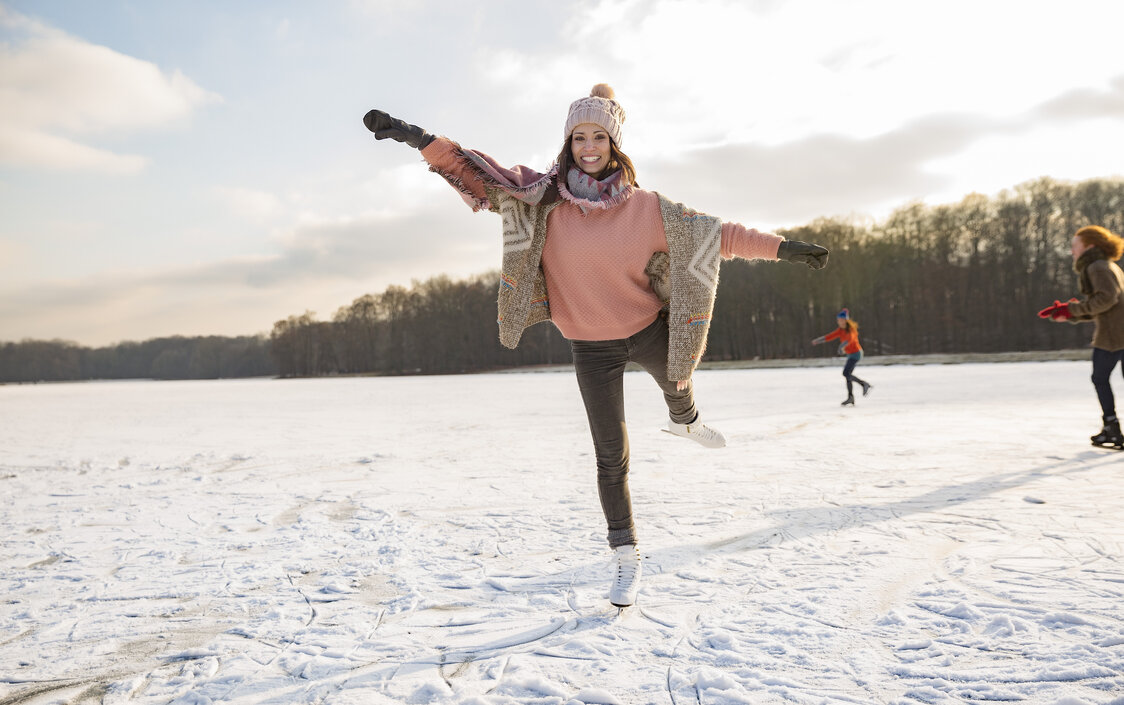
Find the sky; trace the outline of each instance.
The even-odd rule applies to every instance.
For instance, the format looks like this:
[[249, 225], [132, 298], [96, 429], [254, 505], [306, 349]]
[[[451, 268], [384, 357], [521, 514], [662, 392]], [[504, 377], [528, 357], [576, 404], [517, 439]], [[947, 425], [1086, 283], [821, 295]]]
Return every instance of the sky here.
[[93, 346], [172, 335], [246, 335], [268, 333], [275, 321], [311, 310], [322, 321], [360, 296], [440, 275], [463, 278], [498, 268], [501, 249], [497, 216], [472, 213], [412, 148], [374, 139], [361, 123], [368, 109], [379, 108], [511, 164], [546, 170], [559, 150], [567, 107], [596, 83], [609, 82], [626, 112], [622, 147], [636, 163], [640, 185], [722, 218], [766, 231], [798, 226], [819, 217], [881, 218], [908, 202], [955, 203], [971, 192], [989, 195], [1042, 176], [1071, 181], [1123, 177], [1124, 71], [1119, 39], [1124, 2], [778, 2], [579, 0], [572, 2], [339, 0], [315, 4], [295, 2], [0, 0], [0, 335], [0, 341], [55, 338]]

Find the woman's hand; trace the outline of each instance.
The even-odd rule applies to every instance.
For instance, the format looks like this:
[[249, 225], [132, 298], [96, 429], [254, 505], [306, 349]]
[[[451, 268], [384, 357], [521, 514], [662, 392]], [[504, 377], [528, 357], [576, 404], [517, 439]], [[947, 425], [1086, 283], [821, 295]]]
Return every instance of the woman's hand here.
[[803, 263], [814, 269], [821, 269], [825, 267], [828, 261], [829, 251], [824, 247], [814, 244], [810, 244], [799, 241], [786, 240], [780, 243], [777, 254], [777, 259], [797, 263]]
[[436, 138], [423, 129], [393, 117], [381, 110], [371, 110], [364, 116], [364, 124], [374, 135], [376, 139], [383, 139], [390, 138], [420, 150], [429, 145]]
[[1072, 298], [1065, 303], [1055, 300], [1054, 304], [1040, 311], [1037, 315], [1041, 318], [1051, 320], [1055, 322], [1062, 322], [1067, 321], [1072, 317], [1068, 307], [1072, 303], [1079, 303], [1078, 299]]
[[689, 381], [687, 380], [679, 380], [676, 384], [677, 391], [682, 391], [688, 387]]

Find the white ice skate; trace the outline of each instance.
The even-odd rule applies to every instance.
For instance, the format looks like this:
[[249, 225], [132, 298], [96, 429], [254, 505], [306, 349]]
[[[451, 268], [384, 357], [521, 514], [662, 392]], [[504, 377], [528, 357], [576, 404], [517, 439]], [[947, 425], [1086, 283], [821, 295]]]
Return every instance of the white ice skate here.
[[722, 433], [702, 423], [701, 417], [696, 416], [695, 422], [682, 424], [669, 420], [666, 431], [674, 435], [691, 439], [707, 448], [723, 448], [726, 444], [726, 439]]
[[610, 591], [609, 597], [611, 604], [617, 607], [626, 607], [635, 603], [642, 573], [642, 561], [636, 544], [618, 546], [614, 551], [615, 571], [614, 581]]

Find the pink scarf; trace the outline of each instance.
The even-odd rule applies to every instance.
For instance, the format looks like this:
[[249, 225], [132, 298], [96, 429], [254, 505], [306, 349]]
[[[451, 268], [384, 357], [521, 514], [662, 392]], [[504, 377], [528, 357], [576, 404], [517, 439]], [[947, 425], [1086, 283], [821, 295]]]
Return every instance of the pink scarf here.
[[600, 181], [586, 174], [576, 167], [572, 167], [565, 181], [556, 178], [558, 166], [555, 162], [545, 174], [521, 165], [512, 169], [501, 167], [493, 158], [479, 151], [465, 149], [462, 153], [480, 173], [480, 177], [526, 203], [533, 205], [539, 204], [545, 195], [552, 180], [556, 180], [559, 194], [567, 201], [579, 206], [585, 213], [597, 209], [608, 209], [628, 199], [636, 188], [632, 184], [621, 185], [621, 170], [617, 171]]
[[606, 210], [627, 200], [635, 190], [631, 184], [621, 185], [623, 171], [617, 170], [602, 180], [598, 180], [575, 167], [571, 167], [567, 176], [565, 185], [559, 182], [559, 191], [563, 198], [579, 207], [585, 212], [600, 208]]

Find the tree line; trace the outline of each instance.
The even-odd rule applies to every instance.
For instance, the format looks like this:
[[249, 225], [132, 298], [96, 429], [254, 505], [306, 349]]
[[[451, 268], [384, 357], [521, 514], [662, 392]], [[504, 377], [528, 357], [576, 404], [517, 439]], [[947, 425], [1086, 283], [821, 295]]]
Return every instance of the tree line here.
[[[991, 199], [974, 193], [958, 203], [934, 206], [911, 202], [878, 224], [828, 217], [779, 233], [791, 239], [822, 244], [831, 250], [829, 267], [819, 272], [786, 263], [734, 260], [723, 263], [705, 360], [786, 359], [832, 355], [830, 347], [812, 347], [809, 340], [834, 328], [837, 311], [846, 306], [860, 324], [864, 348], [872, 354], [914, 354], [1046, 350], [1084, 347], [1092, 335], [1089, 326], [1056, 325], [1039, 320], [1035, 312], [1055, 300], [1077, 294], [1069, 249], [1071, 235], [1082, 225], [1097, 224], [1124, 233], [1124, 180], [1100, 180], [1066, 183], [1045, 178], [1022, 184]], [[336, 312], [331, 321], [317, 321], [311, 312], [276, 322], [270, 338], [281, 375], [457, 373], [518, 366], [569, 363], [569, 345], [552, 325], [528, 328], [519, 349], [511, 351], [498, 344], [495, 320], [498, 272], [459, 282], [443, 277], [362, 297]]]
[[[828, 217], [779, 233], [789, 238], [822, 244], [831, 250], [829, 267], [818, 272], [789, 263], [728, 261], [723, 264], [705, 360], [780, 359], [819, 357], [832, 353], [826, 346], [812, 347], [808, 341], [834, 327], [836, 311], [846, 306], [859, 323], [864, 347], [871, 354], [910, 354], [1042, 350], [1084, 347], [1092, 335], [1090, 327], [1049, 324], [1036, 318], [1036, 310], [1077, 293], [1069, 252], [1070, 239], [1079, 227], [1094, 223], [1124, 233], [1124, 180], [1093, 179], [1073, 184], [1044, 178], [1019, 185], [990, 198], [973, 193], [957, 203], [933, 206], [911, 202], [880, 222]], [[444, 275], [360, 297], [322, 322], [310, 311], [275, 322], [269, 336], [234, 338], [167, 338], [92, 350], [63, 342], [27, 341], [0, 345], [0, 381], [146, 377], [164, 380], [268, 375], [307, 376], [342, 374], [444, 374], [570, 362], [569, 345], [551, 324], [528, 328], [518, 349], [509, 351], [498, 342], [495, 318], [499, 273], [492, 272], [456, 281]]]
[[277, 375], [278, 368], [270, 352], [270, 343], [268, 337], [259, 335], [239, 337], [172, 337], [152, 339], [142, 342], [125, 342], [97, 348], [84, 347], [68, 341], [41, 341], [29, 340], [16, 343], [0, 343], [0, 382], [34, 382], [103, 379], [165, 379], [169, 380], [233, 378]]
[[823, 244], [831, 250], [829, 267], [818, 272], [763, 263], [732, 262], [724, 265], [707, 354], [707, 359], [797, 358], [830, 354], [830, 350], [809, 348], [807, 340], [834, 328], [834, 316], [841, 307], [848, 307], [859, 325], [865, 350], [878, 354], [917, 354], [1043, 350], [1086, 347], [1092, 335], [1091, 326], [1054, 325], [1036, 318], [1036, 312], [1050, 303], [1078, 294], [1070, 250], [1071, 237], [1080, 227], [1093, 223], [1124, 234], [1124, 180], [1089, 180], [1074, 184], [1044, 178], [1020, 185], [991, 199], [974, 193], [958, 203], [935, 206], [914, 203], [898, 209], [881, 224], [860, 224], [838, 219], [823, 219], [782, 233], [788, 238]]
[[569, 345], [553, 325], [538, 325], [526, 330], [518, 348], [510, 351], [498, 341], [496, 300], [499, 283], [498, 271], [458, 281], [442, 275], [415, 284], [409, 289], [393, 285], [381, 294], [363, 296], [337, 311], [331, 321], [317, 321], [311, 311], [276, 322], [271, 333], [272, 351], [282, 376], [312, 376], [336, 374], [449, 374], [534, 365], [570, 363]]

